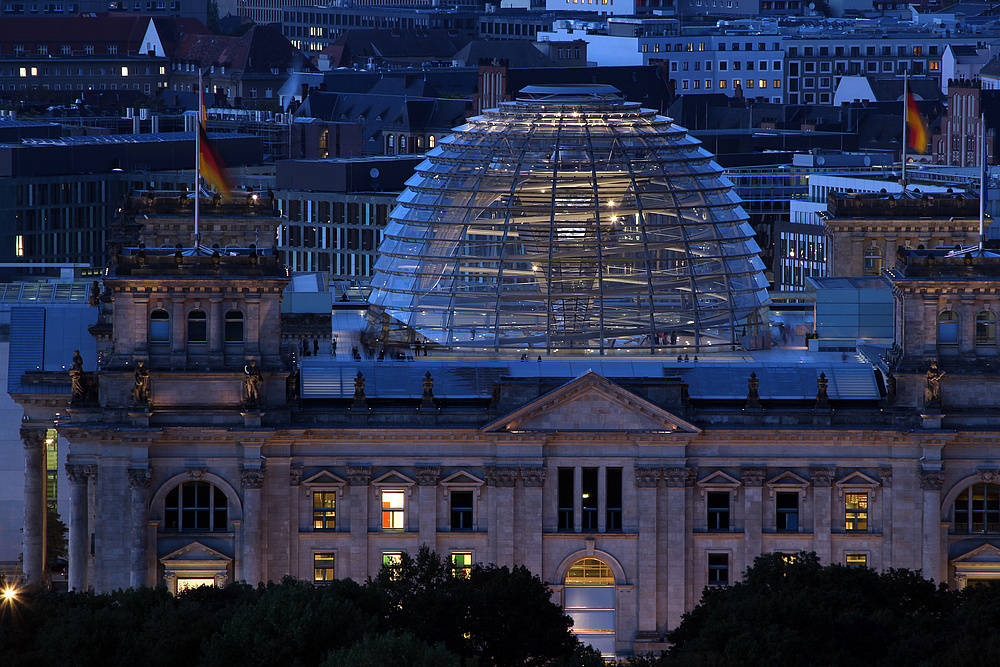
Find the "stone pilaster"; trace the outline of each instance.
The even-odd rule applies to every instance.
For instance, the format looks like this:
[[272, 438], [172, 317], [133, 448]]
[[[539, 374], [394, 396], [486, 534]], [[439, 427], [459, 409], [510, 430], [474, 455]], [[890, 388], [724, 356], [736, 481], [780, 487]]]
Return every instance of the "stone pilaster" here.
[[68, 586], [69, 591], [84, 591], [88, 589], [88, 504], [90, 467], [85, 465], [66, 464], [66, 470], [69, 487]]
[[832, 549], [831, 536], [832, 530], [831, 517], [838, 516], [843, 520], [843, 508], [836, 510], [832, 503], [832, 482], [835, 475], [835, 470], [826, 468], [812, 468], [810, 472], [813, 485], [814, 502], [813, 511], [813, 519], [814, 547], [820, 562], [826, 565], [831, 563]]
[[923, 558], [921, 567], [924, 576], [937, 582], [946, 581], [942, 559], [942, 532], [940, 510], [940, 497], [944, 479], [944, 470], [922, 470], [918, 472], [922, 491], [922, 514], [923, 518], [922, 547]]
[[635, 580], [637, 589], [636, 594], [639, 604], [638, 616], [639, 620], [637, 633], [658, 636], [660, 620], [656, 615], [657, 549], [657, 527], [658, 491], [660, 475], [660, 468], [636, 467], [635, 474], [638, 520], [638, 569]]
[[[350, 486], [350, 506], [351, 510], [350, 529], [350, 576], [356, 581], [363, 581], [369, 576], [367, 555], [368, 527], [369, 485], [373, 469], [369, 466], [347, 467], [347, 474]], [[376, 567], [380, 567], [380, 562]]]
[[887, 466], [879, 469], [879, 475], [882, 487], [881, 496], [881, 527], [883, 536], [882, 543], [882, 560], [876, 569], [882, 569], [895, 562], [893, 558], [894, 525], [893, 490], [892, 468]]
[[43, 586], [45, 581], [46, 488], [45, 429], [22, 427], [19, 432], [24, 448], [25, 463], [24, 494], [23, 567], [25, 582], [33, 586]]
[[240, 471], [244, 505], [243, 510], [243, 550], [242, 579], [251, 585], [255, 585], [262, 580], [261, 563], [261, 547], [262, 543], [261, 524], [261, 497], [264, 478], [264, 470], [260, 468], [248, 468]]
[[495, 525], [490, 528], [496, 556], [496, 565], [506, 565], [511, 567], [515, 566], [514, 557], [514, 494], [517, 475], [517, 468], [504, 467], [494, 467], [486, 470], [487, 483], [491, 487], [490, 492], [494, 495], [493, 504], [495, 509], [494, 518]]
[[765, 469], [760, 467], [745, 467], [740, 470], [744, 490], [744, 527], [745, 543], [743, 568], [749, 567], [757, 556], [761, 554], [762, 550], [763, 516], [763, 484], [765, 476]]
[[685, 610], [685, 587], [688, 576], [688, 561], [686, 557], [687, 527], [687, 482], [689, 471], [685, 468], [668, 468], [663, 471], [666, 488], [666, 518], [667, 528], [666, 541], [667, 589], [666, 629], [670, 631], [677, 627]]
[[520, 518], [520, 538], [523, 550], [522, 562], [534, 573], [542, 575], [543, 496], [546, 472], [545, 467], [523, 467], [519, 469], [523, 488], [523, 512]]
[[417, 518], [420, 543], [428, 545], [432, 549], [436, 550], [437, 517], [437, 486], [441, 471], [441, 467], [415, 467], [415, 473], [418, 485], [417, 494]]
[[130, 572], [130, 586], [134, 588], [148, 585], [147, 555], [148, 553], [147, 530], [149, 518], [149, 492], [151, 472], [148, 468], [129, 468], [127, 472], [130, 488], [131, 519], [130, 528], [131, 555]]

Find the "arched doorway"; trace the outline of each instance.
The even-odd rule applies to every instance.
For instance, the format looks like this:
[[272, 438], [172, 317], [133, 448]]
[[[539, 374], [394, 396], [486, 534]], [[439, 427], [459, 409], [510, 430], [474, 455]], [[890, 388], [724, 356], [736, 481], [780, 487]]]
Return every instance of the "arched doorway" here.
[[613, 656], [615, 652], [615, 579], [611, 568], [599, 558], [586, 557], [578, 560], [569, 567], [564, 582], [564, 610], [574, 621], [573, 631], [584, 644], [588, 644], [599, 651], [605, 656]]

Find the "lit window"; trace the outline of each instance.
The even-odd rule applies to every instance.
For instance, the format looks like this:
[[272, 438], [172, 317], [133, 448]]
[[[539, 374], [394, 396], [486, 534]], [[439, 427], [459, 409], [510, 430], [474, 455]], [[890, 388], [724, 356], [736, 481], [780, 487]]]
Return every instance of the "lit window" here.
[[745, 83], [745, 87], [748, 89], [753, 89], [755, 84], [754, 80], [750, 79], [747, 79]]
[[128, 67], [126, 66], [122, 66], [121, 69], [121, 76], [126, 77], [130, 76], [129, 75]]
[[329, 492], [313, 492], [313, 516], [314, 530], [334, 530], [336, 526], [336, 492], [331, 491]]
[[155, 344], [162, 344], [169, 343], [170, 339], [170, 325], [168, 312], [162, 309], [155, 309], [150, 315], [150, 343]]
[[472, 568], [472, 552], [453, 552], [451, 555], [451, 564], [453, 576], [463, 578], [469, 578]]
[[727, 87], [728, 81], [723, 79], [719, 81], [719, 88], [722, 89], [726, 89]]
[[799, 496], [798, 492], [777, 492], [775, 496], [776, 522], [776, 530], [783, 531], [793, 532], [798, 530], [798, 522], [799, 510], [798, 506]]
[[708, 530], [713, 531], [728, 531], [730, 528], [730, 493], [727, 491], [711, 491], [707, 493], [707, 514]]
[[991, 311], [981, 311], [976, 318], [976, 344], [985, 345], [996, 345], [996, 317]]
[[436, 139], [435, 139], [434, 135], [429, 135], [428, 138], [428, 148], [432, 149], [435, 147], [436, 143]]
[[326, 583], [335, 580], [335, 553], [314, 553], [314, 583]]
[[1000, 485], [989, 483], [978, 483], [961, 492], [954, 502], [954, 529], [956, 533], [993, 533], [1000, 532]]
[[207, 316], [205, 312], [201, 310], [192, 310], [188, 315], [188, 343], [207, 343]]
[[451, 505], [450, 514], [450, 523], [452, 531], [471, 531], [473, 528], [473, 491], [452, 491], [450, 494], [450, 501]]
[[401, 531], [405, 528], [404, 521], [404, 491], [392, 490], [381, 491], [382, 521], [382, 530], [397, 530]]
[[781, 83], [780, 79], [774, 79], [772, 83], [772, 87], [775, 89], [780, 89], [781, 87]]
[[847, 567], [858, 568], [867, 568], [867, 554], [849, 553], [846, 556], [846, 563]]
[[727, 585], [729, 582], [729, 553], [708, 553], [708, 585], [712, 586]]
[[845, 529], [848, 531], [863, 532], [868, 530], [868, 493], [847, 493], [845, 496]]
[[767, 81], [764, 79], [760, 79], [758, 82], [758, 87], [762, 89], [766, 89], [767, 87]]
[[164, 532], [225, 532], [228, 527], [228, 509], [227, 497], [223, 491], [209, 482], [199, 481], [186, 481], [171, 490], [166, 496], [164, 506]]
[[939, 71], [940, 69], [940, 62], [938, 61], [930, 61], [929, 64], [929, 70], [932, 71]]

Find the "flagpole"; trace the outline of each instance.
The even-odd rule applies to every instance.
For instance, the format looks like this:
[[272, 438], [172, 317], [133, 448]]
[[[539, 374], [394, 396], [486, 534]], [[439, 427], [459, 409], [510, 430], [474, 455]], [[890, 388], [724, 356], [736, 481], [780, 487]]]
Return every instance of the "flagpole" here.
[[200, 193], [200, 155], [201, 151], [200, 142], [201, 128], [203, 108], [203, 94], [202, 71], [199, 63], [198, 92], [197, 100], [199, 105], [197, 112], [197, 119], [195, 131], [195, 175], [194, 192], [195, 196], [194, 209], [194, 243], [196, 255], [200, 244], [199, 223]]
[[902, 133], [902, 168], [901, 177], [903, 192], [905, 196], [906, 186], [906, 155], [908, 143], [908, 126], [907, 122], [908, 102], [908, 71], [904, 73], [904, 87], [902, 100], [903, 104]]
[[981, 125], [982, 131], [981, 154], [981, 175], [980, 186], [979, 217], [979, 245], [980, 253], [982, 253], [984, 245], [984, 233], [987, 191], [987, 143], [985, 117], [984, 112], [981, 112]]

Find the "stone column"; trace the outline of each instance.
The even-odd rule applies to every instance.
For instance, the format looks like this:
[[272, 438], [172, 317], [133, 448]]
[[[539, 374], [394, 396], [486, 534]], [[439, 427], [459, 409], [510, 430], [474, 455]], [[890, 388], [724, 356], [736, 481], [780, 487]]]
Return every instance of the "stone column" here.
[[425, 544], [433, 550], [437, 552], [436, 543], [437, 521], [437, 486], [441, 471], [441, 467], [415, 467], [418, 487], [418, 495], [416, 504], [417, 510], [417, 518], [420, 544]]
[[959, 354], [964, 358], [975, 354], [975, 322], [976, 312], [971, 298], [963, 298], [958, 309], [960, 319], [959, 324], [960, 328], [959, 333]]
[[24, 449], [25, 462], [24, 493], [23, 566], [23, 572], [26, 583], [33, 586], [43, 586], [45, 580], [46, 489], [45, 429], [21, 427], [20, 434]]
[[[832, 521], [834, 509], [832, 503], [832, 481], [835, 475], [835, 469], [821, 468], [814, 468], [810, 470], [813, 487], [814, 500], [813, 507], [813, 521], [814, 549], [822, 564], [827, 565], [831, 563], [832, 549], [831, 543]], [[842, 512], [837, 521], [843, 522], [844, 518]]]
[[372, 473], [372, 467], [347, 467], [347, 473], [350, 485], [350, 505], [351, 509], [350, 530], [350, 564], [351, 578], [359, 582], [365, 581], [368, 576], [368, 524], [369, 484]]
[[263, 539], [261, 532], [261, 496], [264, 477], [264, 470], [260, 468], [248, 468], [240, 470], [243, 493], [243, 522], [242, 579], [246, 582], [255, 586], [262, 580], [261, 563], [261, 547]]
[[523, 512], [518, 532], [523, 551], [522, 562], [530, 570], [544, 579], [542, 570], [543, 558], [543, 494], [546, 472], [546, 467], [524, 467], [519, 470], [524, 489]]
[[90, 472], [90, 466], [66, 464], [66, 470], [69, 486], [68, 589], [82, 592], [88, 589], [88, 495], [88, 483]]
[[131, 545], [130, 585], [133, 589], [148, 585], [148, 550], [149, 492], [151, 472], [149, 468], [128, 468], [127, 473], [130, 485], [131, 501], [130, 541]]
[[666, 630], [673, 630], [680, 622], [682, 615], [685, 611], [685, 585], [688, 577], [686, 551], [686, 545], [688, 533], [686, 500], [689, 471], [685, 468], [666, 468], [664, 472], [667, 499], [666, 506], [667, 535], [666, 533], [667, 591], [666, 597], [667, 607]]
[[487, 470], [487, 483], [493, 488], [496, 522], [492, 537], [495, 546], [496, 564], [501, 566], [505, 565], [514, 567], [514, 491], [517, 475], [517, 468], [497, 467]]
[[748, 568], [756, 557], [762, 553], [763, 511], [762, 503], [763, 499], [763, 484], [765, 476], [765, 469], [757, 467], [741, 468], [742, 482], [745, 488], [744, 499], [744, 526], [745, 546], [743, 568]]
[[920, 470], [919, 475], [922, 492], [922, 514], [923, 520], [922, 543], [922, 552], [923, 556], [921, 568], [924, 576], [937, 582], [946, 581], [942, 565], [940, 495], [944, 479], [944, 470]]
[[661, 469], [638, 467], [634, 470], [637, 500], [635, 509], [638, 515], [638, 569], [635, 575], [636, 595], [638, 602], [638, 626], [637, 637], [659, 638], [658, 620], [656, 615], [657, 549], [657, 496]]

